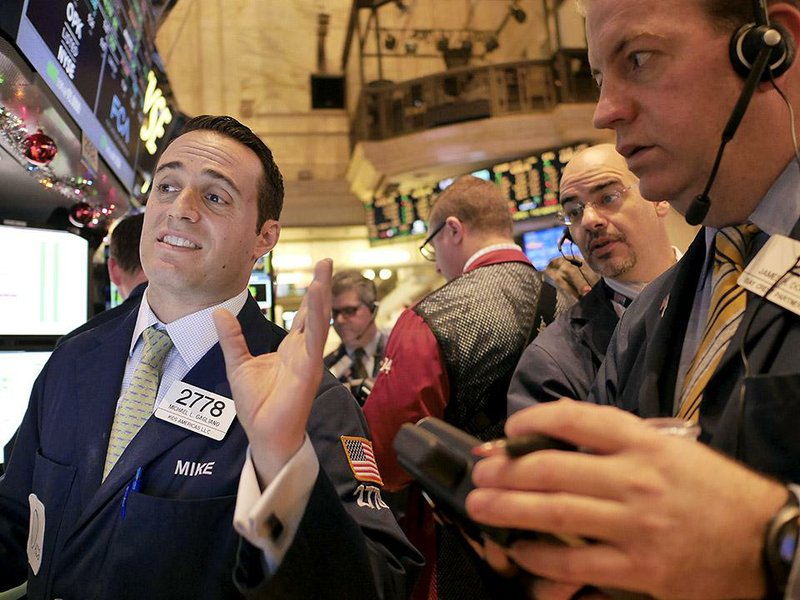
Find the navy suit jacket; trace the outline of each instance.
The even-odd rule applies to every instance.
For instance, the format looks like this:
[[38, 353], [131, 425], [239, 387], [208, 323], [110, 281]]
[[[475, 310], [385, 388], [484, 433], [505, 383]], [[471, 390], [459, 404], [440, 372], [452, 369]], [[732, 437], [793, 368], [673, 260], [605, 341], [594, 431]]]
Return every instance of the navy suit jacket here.
[[[265, 576], [260, 553], [239, 538], [231, 527], [238, 483], [248, 441], [236, 419], [222, 442], [215, 441], [152, 417], [145, 424], [101, 486], [101, 480], [108, 439], [137, 312], [131, 311], [76, 337], [56, 349], [37, 380], [8, 470], [0, 482], [0, 590], [17, 584], [28, 577], [28, 598], [175, 598], [211, 599], [240, 598], [242, 593], [258, 598], [325, 597], [369, 598], [406, 596], [420, 557], [408, 544], [388, 509], [364, 501], [364, 484], [355, 479], [340, 441], [340, 435], [367, 436], [364, 418], [350, 394], [330, 376], [324, 377], [306, 427], [322, 466], [295, 540], [276, 574]], [[274, 351], [286, 332], [264, 319], [255, 301], [249, 297], [238, 317], [252, 354]], [[230, 398], [221, 350], [217, 343], [182, 380]], [[35, 575], [27, 565], [26, 546], [31, 492], [45, 505], [44, 538], [41, 569]], [[125, 518], [120, 517], [124, 493], [138, 466], [143, 468], [141, 491], [128, 495]], [[189, 462], [211, 464], [210, 474], [188, 475], [178, 467]], [[232, 577], [240, 544], [239, 563], [236, 588]]]
[[605, 285], [601, 279], [594, 287], [566, 312], [545, 328], [524, 351], [516, 368], [509, 387], [507, 411], [509, 415], [535, 403], [556, 400], [563, 396], [581, 400], [586, 400], [604, 356], [619, 318], [606, 294]]
[[[748, 292], [748, 303], [742, 322], [706, 388], [699, 416], [702, 441], [764, 473], [785, 481], [800, 482], [800, 372], [800, 316]], [[705, 256], [705, 233], [702, 229], [682, 260], [645, 288], [623, 315], [597, 378], [591, 399], [599, 403], [616, 405], [643, 417], [672, 416], [677, 374], [681, 351], [696, 288]], [[739, 348], [745, 330], [749, 324], [744, 350], [750, 366], [749, 374], [745, 374]], [[796, 240], [800, 235], [800, 222], [791, 233]]]

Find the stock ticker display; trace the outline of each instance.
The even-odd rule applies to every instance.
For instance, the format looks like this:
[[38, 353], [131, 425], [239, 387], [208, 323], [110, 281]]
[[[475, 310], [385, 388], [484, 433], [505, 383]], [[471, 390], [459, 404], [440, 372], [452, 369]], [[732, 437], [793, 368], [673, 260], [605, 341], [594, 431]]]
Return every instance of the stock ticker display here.
[[[482, 169], [471, 174], [496, 183], [508, 201], [510, 213], [515, 222], [552, 214], [558, 211], [558, 186], [563, 168], [576, 152], [587, 147], [588, 143], [577, 143], [571, 145], [538, 153], [524, 158], [497, 164], [487, 169]], [[429, 211], [438, 196], [453, 180], [448, 178], [431, 187], [423, 188], [402, 194], [394, 194], [374, 198], [372, 203], [367, 205], [367, 223], [370, 240], [375, 241], [392, 239], [399, 236], [419, 235], [426, 233]]]
[[130, 190], [134, 182], [134, 166], [154, 143], [151, 137], [157, 138], [172, 118], [157, 82], [163, 79], [155, 52], [156, 22], [148, 2], [143, 0], [29, 0], [20, 23], [17, 44], [124, 185]]

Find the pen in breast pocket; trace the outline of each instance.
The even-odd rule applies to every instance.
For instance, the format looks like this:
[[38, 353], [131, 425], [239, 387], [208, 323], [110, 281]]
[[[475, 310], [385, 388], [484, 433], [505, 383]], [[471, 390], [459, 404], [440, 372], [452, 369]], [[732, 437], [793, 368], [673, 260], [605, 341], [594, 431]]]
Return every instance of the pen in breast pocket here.
[[136, 469], [134, 478], [126, 487], [123, 496], [121, 508], [121, 518], [124, 520], [126, 516], [126, 509], [129, 496], [131, 492], [137, 492], [141, 489], [141, 484], [143, 468], [141, 466]]

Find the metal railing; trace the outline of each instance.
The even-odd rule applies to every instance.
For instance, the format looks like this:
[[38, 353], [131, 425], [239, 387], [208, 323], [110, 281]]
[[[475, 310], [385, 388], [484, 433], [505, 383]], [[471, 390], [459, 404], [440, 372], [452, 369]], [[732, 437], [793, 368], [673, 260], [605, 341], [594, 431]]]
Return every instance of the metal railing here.
[[510, 114], [552, 110], [559, 102], [592, 102], [596, 100], [596, 88], [590, 74], [585, 49], [560, 50], [551, 60], [533, 60], [473, 67], [463, 67], [416, 79], [397, 83], [385, 81], [373, 82], [362, 89], [352, 123], [352, 141], [381, 140], [417, 132], [443, 125]]

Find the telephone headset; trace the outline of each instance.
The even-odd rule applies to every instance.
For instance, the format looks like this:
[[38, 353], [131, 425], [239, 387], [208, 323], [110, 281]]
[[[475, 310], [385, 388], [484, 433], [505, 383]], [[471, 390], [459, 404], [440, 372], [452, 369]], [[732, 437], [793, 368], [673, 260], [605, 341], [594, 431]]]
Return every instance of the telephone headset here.
[[[572, 237], [568, 227], [565, 227], [563, 232], [557, 244], [557, 248], [562, 257], [570, 264], [578, 268], [581, 275], [588, 286], [592, 288], [592, 283], [591, 283], [582, 269], [584, 263], [575, 256], [574, 251], [574, 247], [575, 243]], [[568, 241], [570, 242], [570, 254], [566, 255], [563, 250], [563, 244]]]
[[[568, 228], [566, 226], [557, 243], [557, 248], [562, 257], [569, 263], [580, 269], [583, 265], [583, 262], [576, 257], [574, 253], [574, 241]], [[566, 256], [562, 248], [566, 241], [570, 241], [570, 255]]]
[[791, 65], [795, 56], [794, 40], [780, 24], [770, 24], [766, 7], [766, 0], [753, 0], [755, 22], [747, 23], [738, 29], [732, 36], [729, 47], [730, 58], [735, 71], [745, 79], [745, 83], [721, 136], [721, 142], [710, 174], [704, 189], [693, 201], [686, 212], [685, 219], [691, 225], [700, 225], [709, 211], [711, 201], [709, 193], [715, 179], [726, 146], [736, 132], [750, 102], [758, 84], [765, 81], [771, 81], [775, 86], [774, 79], [784, 73]]
[[376, 301], [371, 303], [365, 303], [365, 305], [371, 313], [371, 318], [362, 330], [355, 338], [360, 338], [367, 332], [374, 322], [377, 316], [378, 304]]

